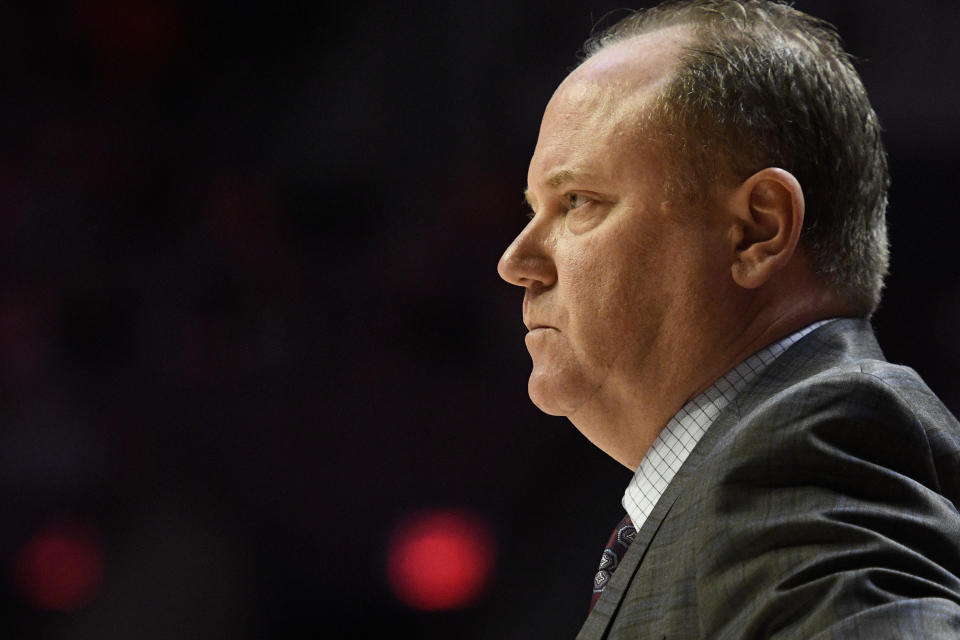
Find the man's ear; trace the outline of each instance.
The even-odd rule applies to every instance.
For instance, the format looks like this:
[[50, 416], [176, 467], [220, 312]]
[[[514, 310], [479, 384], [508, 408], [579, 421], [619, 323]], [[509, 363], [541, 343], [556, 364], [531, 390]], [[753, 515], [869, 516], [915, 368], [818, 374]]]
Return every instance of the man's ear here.
[[780, 168], [765, 168], [751, 176], [735, 189], [729, 202], [734, 218], [734, 226], [732, 230], [733, 252], [732, 274], [735, 282], [743, 288], [754, 289], [764, 284], [790, 261], [798, 244], [804, 217], [804, 198], [800, 184], [792, 174]]

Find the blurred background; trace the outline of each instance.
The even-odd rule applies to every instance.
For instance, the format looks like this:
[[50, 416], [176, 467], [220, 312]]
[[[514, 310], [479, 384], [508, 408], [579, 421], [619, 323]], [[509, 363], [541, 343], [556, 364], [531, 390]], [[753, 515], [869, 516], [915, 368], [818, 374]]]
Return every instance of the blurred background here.
[[[0, 581], [2, 638], [91, 639], [394, 637], [512, 639], [573, 637], [586, 614], [592, 576], [630, 474], [586, 442], [567, 421], [542, 415], [528, 402], [520, 291], [497, 279], [496, 259], [525, 222], [521, 194], [543, 107], [595, 22], [620, 3], [531, 0], [408, 3], [188, 2], [173, 0], [79, 0], [0, 4]], [[835, 22], [855, 55], [885, 129], [894, 180], [891, 196], [892, 274], [875, 326], [889, 358], [916, 368], [955, 413], [960, 410], [956, 193], [960, 131], [960, 6], [954, 2], [797, 1], [798, 7]]]

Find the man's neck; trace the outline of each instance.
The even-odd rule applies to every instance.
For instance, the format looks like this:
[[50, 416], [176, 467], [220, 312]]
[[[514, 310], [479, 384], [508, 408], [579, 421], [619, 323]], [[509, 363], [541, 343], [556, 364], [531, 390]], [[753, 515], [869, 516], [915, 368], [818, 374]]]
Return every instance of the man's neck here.
[[652, 357], [667, 364], [646, 379], [632, 379], [615, 388], [611, 385], [599, 390], [593, 400], [567, 417], [593, 444], [634, 472], [667, 422], [691, 399], [706, 389], [724, 374], [758, 351], [820, 320], [836, 317], [857, 317], [855, 312], [828, 293], [813, 296], [779, 297], [783, 303], [746, 305], [739, 307], [745, 310], [737, 316], [712, 315], [701, 332], [684, 340], [666, 341]]

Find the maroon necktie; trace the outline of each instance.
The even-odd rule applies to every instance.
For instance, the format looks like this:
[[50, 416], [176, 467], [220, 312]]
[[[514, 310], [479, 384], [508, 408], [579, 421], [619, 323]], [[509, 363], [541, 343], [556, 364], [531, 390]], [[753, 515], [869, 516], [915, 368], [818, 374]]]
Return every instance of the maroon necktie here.
[[636, 531], [630, 518], [627, 514], [620, 522], [612, 533], [601, 558], [598, 570], [594, 577], [593, 592], [589, 609], [592, 610], [617, 566], [636, 536]]

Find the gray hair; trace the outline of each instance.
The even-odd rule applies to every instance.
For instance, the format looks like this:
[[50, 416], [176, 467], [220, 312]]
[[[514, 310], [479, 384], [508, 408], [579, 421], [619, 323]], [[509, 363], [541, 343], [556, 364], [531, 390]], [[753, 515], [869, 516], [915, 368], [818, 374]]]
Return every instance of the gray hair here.
[[765, 167], [776, 166], [791, 172], [802, 186], [807, 207], [800, 243], [808, 252], [817, 276], [865, 316], [872, 314], [879, 302], [889, 259], [885, 217], [889, 173], [878, 120], [863, 85], [833, 26], [778, 1], [752, 0], [678, 0], [633, 13], [589, 40], [584, 48], [587, 58], [607, 47], [642, 34], [677, 25], [689, 27], [696, 43], [685, 49], [673, 78], [644, 115], [655, 130], [672, 138], [670, 147], [678, 151], [674, 160], [685, 168], [674, 172], [673, 187], [686, 197], [701, 197], [706, 187], [717, 180], [743, 180]]

